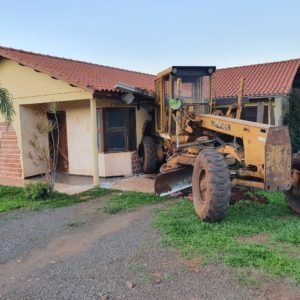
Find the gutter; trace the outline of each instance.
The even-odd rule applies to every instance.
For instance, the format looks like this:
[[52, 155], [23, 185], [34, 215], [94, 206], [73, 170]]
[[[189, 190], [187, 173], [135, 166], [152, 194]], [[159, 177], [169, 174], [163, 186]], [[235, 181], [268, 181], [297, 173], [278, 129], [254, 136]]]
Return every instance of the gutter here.
[[143, 89], [133, 86], [123, 83], [119, 82], [114, 86], [114, 89], [116, 89], [126, 93], [131, 94], [138, 96], [142, 96], [148, 98], [154, 99], [154, 93], [152, 92], [146, 91], [148, 90]]

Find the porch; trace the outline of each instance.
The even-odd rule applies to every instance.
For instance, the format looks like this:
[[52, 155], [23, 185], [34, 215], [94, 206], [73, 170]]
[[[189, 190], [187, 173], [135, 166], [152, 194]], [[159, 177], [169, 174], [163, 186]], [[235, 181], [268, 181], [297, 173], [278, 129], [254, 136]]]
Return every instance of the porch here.
[[[99, 186], [103, 188], [107, 188], [116, 189], [124, 191], [130, 191], [150, 193], [154, 193], [154, 183], [155, 175], [133, 175], [135, 176], [121, 177], [114, 177], [100, 178], [100, 182]], [[64, 174], [58, 173], [56, 179], [55, 190], [62, 193], [70, 194], [76, 194], [90, 189], [94, 187], [93, 180], [93, 176], [84, 176]], [[25, 185], [43, 180], [42, 176], [34, 176], [34, 177], [27, 179], [18, 178], [0, 177], [0, 185], [11, 186], [24, 187]]]

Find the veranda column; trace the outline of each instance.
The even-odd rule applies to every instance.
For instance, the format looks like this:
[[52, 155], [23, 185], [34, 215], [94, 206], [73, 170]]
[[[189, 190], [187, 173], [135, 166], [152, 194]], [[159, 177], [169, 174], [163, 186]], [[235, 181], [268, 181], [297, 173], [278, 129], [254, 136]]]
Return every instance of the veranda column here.
[[98, 156], [97, 137], [97, 130], [96, 123], [97, 125], [96, 116], [96, 99], [91, 97], [90, 102], [91, 124], [91, 133], [92, 151], [93, 171], [93, 182], [94, 186], [99, 186], [99, 175]]

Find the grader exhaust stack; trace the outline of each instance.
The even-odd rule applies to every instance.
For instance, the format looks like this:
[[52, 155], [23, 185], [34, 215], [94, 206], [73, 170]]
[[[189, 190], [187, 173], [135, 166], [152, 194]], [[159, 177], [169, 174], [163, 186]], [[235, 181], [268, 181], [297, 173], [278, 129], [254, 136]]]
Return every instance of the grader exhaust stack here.
[[260, 188], [269, 191], [287, 191], [287, 200], [291, 208], [299, 213], [300, 209], [299, 183], [300, 179], [300, 158], [295, 159], [291, 165], [291, 147], [288, 129], [284, 127], [280, 127], [241, 120], [242, 102], [242, 96], [244, 81], [241, 81], [241, 93], [237, 106], [232, 105], [227, 112], [214, 109], [211, 99], [211, 77], [216, 67], [184, 67], [176, 66], [159, 73], [155, 83], [155, 115], [152, 134], [143, 138], [139, 153], [142, 159], [142, 168], [145, 173], [151, 173], [155, 171], [157, 163], [160, 167], [160, 173], [155, 180], [155, 190], [157, 194], [166, 195], [190, 187], [193, 191], [193, 201], [196, 213], [202, 220], [213, 221], [222, 220], [229, 205], [231, 186], [237, 185]]

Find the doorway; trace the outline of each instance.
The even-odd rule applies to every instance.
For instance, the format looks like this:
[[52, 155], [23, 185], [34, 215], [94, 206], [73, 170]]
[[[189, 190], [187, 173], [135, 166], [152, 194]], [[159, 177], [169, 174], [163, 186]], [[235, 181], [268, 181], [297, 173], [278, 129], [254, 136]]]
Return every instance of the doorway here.
[[[53, 159], [54, 153], [58, 153], [57, 162], [57, 171], [63, 173], [68, 173], [69, 169], [68, 156], [67, 133], [66, 118], [66, 112], [64, 111], [58, 111], [56, 114], [57, 118], [58, 128], [54, 128], [53, 133], [53, 138], [49, 133], [49, 149], [51, 157], [51, 159]], [[48, 120], [49, 120], [53, 122], [54, 125], [55, 123], [55, 114], [51, 113], [47, 113]], [[54, 151], [57, 147], [58, 144], [58, 152]]]

